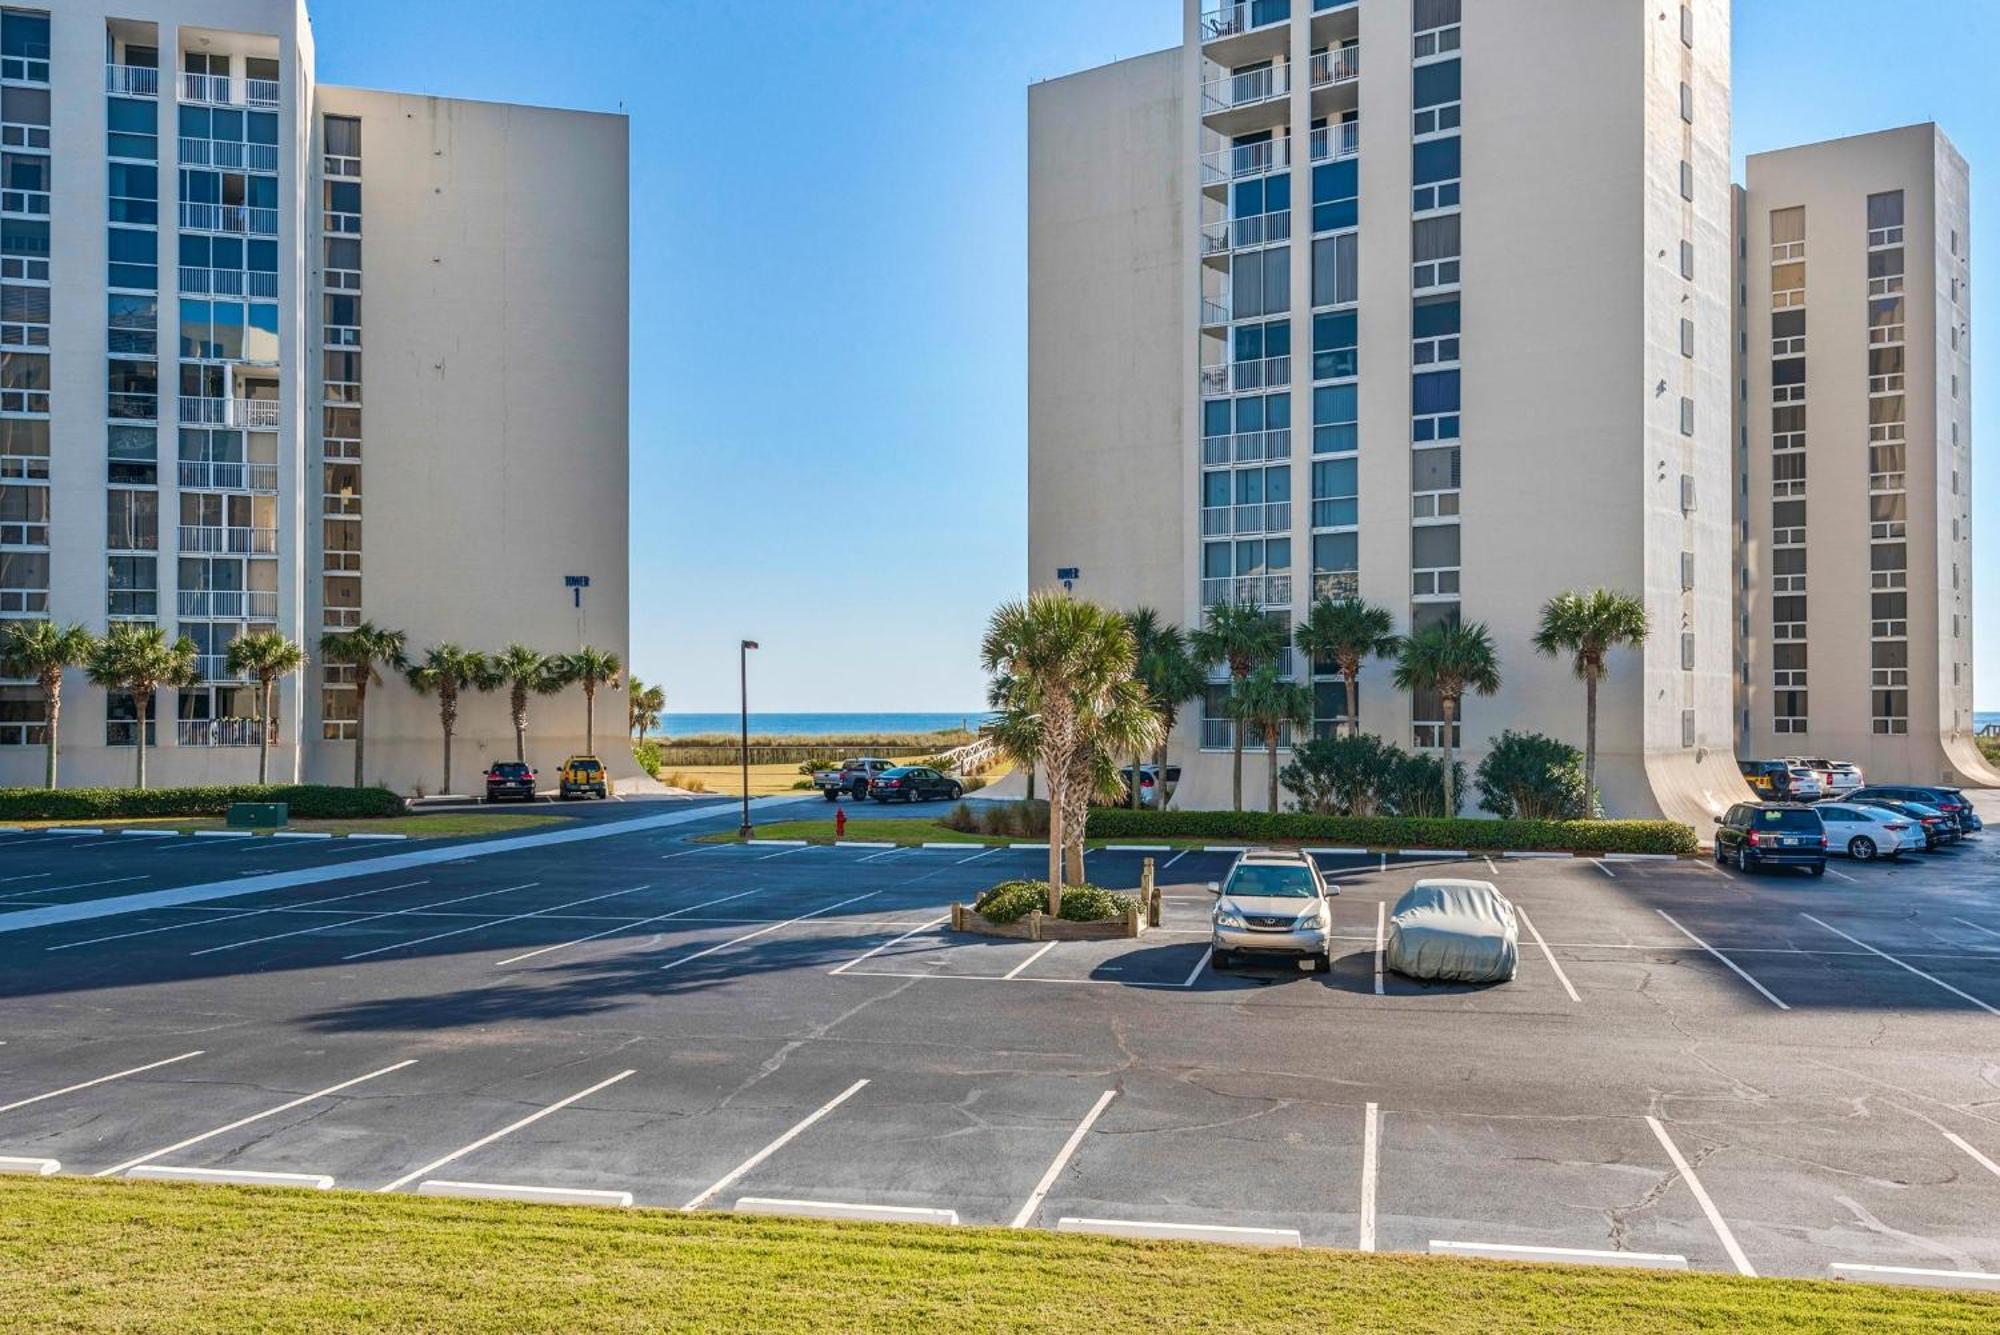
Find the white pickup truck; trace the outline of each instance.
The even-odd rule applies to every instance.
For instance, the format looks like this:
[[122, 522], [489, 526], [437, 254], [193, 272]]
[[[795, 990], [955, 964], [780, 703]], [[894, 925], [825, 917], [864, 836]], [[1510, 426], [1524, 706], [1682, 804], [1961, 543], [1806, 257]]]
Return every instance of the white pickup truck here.
[[878, 758], [856, 758], [844, 761], [838, 769], [817, 771], [813, 775], [813, 785], [819, 789], [828, 801], [836, 801], [843, 796], [861, 799], [868, 796], [875, 776], [894, 767], [894, 761]]

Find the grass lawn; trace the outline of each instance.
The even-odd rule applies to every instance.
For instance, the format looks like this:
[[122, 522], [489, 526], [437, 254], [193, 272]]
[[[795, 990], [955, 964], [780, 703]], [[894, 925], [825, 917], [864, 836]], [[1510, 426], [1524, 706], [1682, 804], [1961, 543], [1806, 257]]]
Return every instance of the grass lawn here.
[[[369, 820], [292, 820], [285, 828], [292, 831], [344, 834], [402, 834], [414, 838], [440, 838], [507, 833], [569, 822], [570, 817], [540, 814], [506, 814], [481, 812], [419, 815]], [[36, 820], [0, 822], [30, 829], [59, 828], [67, 826], [108, 829], [139, 828], [185, 833], [228, 828], [222, 817], [171, 817], [165, 818], [80, 820]]]
[[[699, 791], [721, 795], [740, 796], [743, 788], [741, 767], [737, 766], [679, 766], [668, 763], [662, 765], [659, 776], [660, 782], [675, 786], [692, 787], [688, 780], [701, 784]], [[751, 765], [749, 775], [751, 796], [781, 795], [795, 791], [794, 786], [805, 777], [795, 764]], [[983, 775], [990, 783], [1007, 773], [1006, 768], [996, 767]], [[927, 757], [921, 755], [896, 758], [901, 763], [917, 764]], [[800, 796], [811, 797], [815, 795], [813, 789], [795, 789]]]
[[[930, 842], [949, 842], [973, 845], [995, 845], [1039, 841], [1029, 836], [987, 836], [962, 832], [944, 826], [938, 820], [879, 818], [849, 815], [845, 838], [851, 841], [892, 842], [907, 846]], [[757, 838], [804, 839], [817, 843], [834, 843], [833, 811], [830, 805], [825, 819], [759, 823], [755, 827]], [[1156, 846], [1176, 849], [1205, 847], [1228, 841], [1183, 838], [1107, 839], [1086, 839], [1086, 848], [1101, 848], [1110, 843]], [[728, 843], [737, 840], [733, 831], [697, 837], [699, 843]], [[842, 808], [852, 812], [857, 808], [846, 802]]]
[[2000, 1298], [1870, 1286], [1603, 1269], [1539, 1267], [1328, 1250], [1280, 1251], [1118, 1241], [1035, 1231], [850, 1224], [443, 1200], [57, 1178], [0, 1182], [0, 1328], [35, 1332], [616, 1331], [1104, 1331], [1109, 1330], [1493, 1332], [1834, 1331], [1979, 1332], [2000, 1327]]

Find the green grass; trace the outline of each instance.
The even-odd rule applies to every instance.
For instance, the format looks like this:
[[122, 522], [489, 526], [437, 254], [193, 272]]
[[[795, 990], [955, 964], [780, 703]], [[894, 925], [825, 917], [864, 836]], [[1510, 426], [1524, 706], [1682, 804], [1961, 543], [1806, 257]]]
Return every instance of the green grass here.
[[[1029, 836], [987, 836], [954, 830], [934, 820], [850, 817], [844, 838], [849, 841], [892, 842], [904, 847], [927, 843], [959, 843], [975, 846], [1004, 845], [1019, 842], [1042, 842]], [[803, 839], [827, 845], [835, 841], [831, 809], [825, 820], [801, 820], [755, 824], [757, 839]], [[1086, 839], [1086, 847], [1101, 847], [1107, 842], [1145, 843], [1177, 848], [1204, 846], [1215, 841], [1183, 839], [1125, 840]], [[699, 836], [694, 843], [733, 843], [738, 837], [733, 831]]]
[[[540, 814], [448, 813], [369, 820], [293, 820], [284, 828], [291, 831], [345, 834], [402, 834], [414, 838], [443, 838], [507, 833], [569, 822], [570, 817]], [[46, 821], [36, 820], [5, 822], [30, 829], [74, 827], [111, 829], [132, 827], [185, 833], [228, 828], [225, 819], [218, 817], [161, 818]]]
[[381, 1330], [474, 1332], [775, 1331], [1284, 1331], [1509, 1332], [1990, 1331], [2000, 1324], [2000, 1298], [1907, 1289], [1604, 1269], [1536, 1267], [1328, 1250], [1284, 1251], [1128, 1242], [1034, 1231], [822, 1223], [336, 1193], [310, 1193], [62, 1179], [0, 1181], [0, 1328], [36, 1332], [309, 1332]]

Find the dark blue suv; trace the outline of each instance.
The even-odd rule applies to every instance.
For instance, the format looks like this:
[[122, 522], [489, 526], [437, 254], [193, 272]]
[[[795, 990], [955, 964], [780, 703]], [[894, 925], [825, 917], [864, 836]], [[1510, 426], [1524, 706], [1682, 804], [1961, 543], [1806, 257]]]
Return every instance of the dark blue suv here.
[[1801, 867], [1814, 877], [1824, 876], [1829, 838], [1822, 817], [1808, 805], [1739, 803], [1718, 819], [1713, 852], [1717, 864], [1732, 864], [1747, 874], [1764, 867]]

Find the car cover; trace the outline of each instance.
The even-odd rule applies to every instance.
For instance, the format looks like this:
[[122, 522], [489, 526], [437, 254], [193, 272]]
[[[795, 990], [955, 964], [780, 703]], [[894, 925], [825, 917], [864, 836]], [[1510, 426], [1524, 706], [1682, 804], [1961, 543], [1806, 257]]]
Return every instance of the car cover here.
[[1518, 926], [1514, 907], [1490, 883], [1466, 880], [1423, 880], [1401, 896], [1388, 920], [1385, 961], [1389, 969], [1418, 980], [1485, 983], [1512, 981], [1518, 964]]

